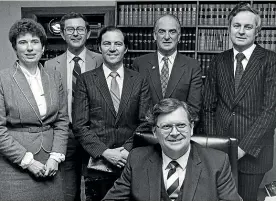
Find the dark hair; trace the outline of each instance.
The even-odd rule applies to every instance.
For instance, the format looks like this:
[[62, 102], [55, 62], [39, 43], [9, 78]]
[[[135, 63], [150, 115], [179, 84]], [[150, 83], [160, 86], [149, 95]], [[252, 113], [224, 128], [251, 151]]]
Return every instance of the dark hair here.
[[188, 119], [190, 123], [193, 123], [196, 119], [195, 115], [193, 113], [190, 108], [184, 101], [180, 101], [176, 99], [172, 98], [165, 98], [167, 99], [163, 99], [152, 108], [154, 109], [149, 110], [146, 116], [147, 121], [153, 126], [155, 126], [157, 122], [159, 115], [163, 114], [167, 114], [172, 112], [181, 107], [186, 111]]
[[155, 33], [156, 29], [156, 28], [158, 21], [165, 17], [169, 17], [175, 19], [177, 23], [179, 26], [179, 32], [181, 32], [181, 24], [178, 18], [174, 15], [170, 14], [165, 14], [167, 15], [163, 15], [157, 19], [154, 23], [154, 27], [153, 25], [154, 29], [153, 30]]
[[16, 49], [16, 41], [19, 36], [20, 35], [24, 35], [28, 33], [29, 33], [40, 38], [40, 41], [43, 47], [45, 46], [47, 41], [47, 37], [44, 29], [42, 25], [32, 19], [26, 18], [22, 18], [24, 19], [17, 20], [11, 27], [9, 31], [9, 39], [11, 43], [13, 48]]
[[127, 49], [128, 47], [129, 42], [127, 37], [125, 33], [123, 32], [122, 31], [122, 30], [114, 26], [108, 26], [103, 28], [102, 28], [99, 34], [97, 39], [97, 43], [98, 47], [100, 47], [102, 39], [102, 36], [107, 32], [115, 32], [113, 31], [121, 32], [124, 38], [124, 44]]
[[244, 11], [248, 11], [254, 14], [255, 14], [256, 18], [256, 28], [258, 33], [261, 29], [261, 19], [258, 11], [255, 9], [251, 7], [250, 3], [245, 2], [241, 2], [235, 6], [229, 14], [228, 17], [229, 26], [231, 26], [231, 23], [234, 17], [240, 12]]
[[65, 21], [69, 19], [81, 18], [85, 21], [85, 25], [88, 33], [90, 29], [89, 24], [86, 17], [80, 13], [72, 12], [71, 12], [67, 14], [62, 17], [60, 21], [60, 27], [62, 32], [64, 31], [65, 25]]

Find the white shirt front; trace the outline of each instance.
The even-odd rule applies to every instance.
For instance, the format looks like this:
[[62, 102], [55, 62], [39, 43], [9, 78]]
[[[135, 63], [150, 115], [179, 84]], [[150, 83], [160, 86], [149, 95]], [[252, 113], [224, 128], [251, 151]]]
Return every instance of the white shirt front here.
[[[242, 60], [243, 69], [245, 70], [245, 69], [252, 54], [256, 46], [254, 43], [253, 45], [244, 51], [242, 53], [244, 54], [246, 58]], [[239, 53], [235, 48], [233, 48], [234, 54], [234, 77], [235, 75], [236, 68], [237, 62], [236, 55]]]
[[[77, 55], [72, 54], [68, 49], [67, 52], [67, 86], [68, 104], [68, 113], [70, 122], [72, 122], [72, 115], [71, 117], [72, 109], [72, 83], [73, 71], [75, 63], [73, 60], [73, 58]], [[78, 62], [80, 66], [81, 70], [81, 73], [84, 73], [86, 69], [85, 70], [86, 48], [84, 48], [84, 50], [78, 55], [76, 56], [80, 57], [80, 60]]]
[[[169, 71], [169, 75], [170, 77], [171, 73], [175, 59], [177, 52], [176, 50], [171, 56], [168, 56], [168, 63]], [[164, 65], [164, 62], [163, 57], [164, 57], [158, 50], [158, 56], [159, 72], [161, 76], [161, 72]]]
[[[121, 98], [123, 85], [124, 75], [124, 68], [122, 64], [117, 70], [116, 72], [117, 72], [119, 76], [116, 77], [116, 80], [119, 86], [120, 96]], [[104, 73], [107, 83], [109, 89], [110, 91], [112, 76], [111, 78], [110, 73], [112, 72], [104, 63], [103, 65], [103, 69]]]

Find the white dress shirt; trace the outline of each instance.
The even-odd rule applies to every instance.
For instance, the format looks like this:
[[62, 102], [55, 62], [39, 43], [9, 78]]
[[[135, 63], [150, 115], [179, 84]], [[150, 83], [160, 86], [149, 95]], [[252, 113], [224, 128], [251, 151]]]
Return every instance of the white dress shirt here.
[[[243, 59], [242, 63], [244, 71], [252, 54], [256, 46], [254, 43], [253, 45], [244, 51], [242, 52], [245, 56], [247, 58]], [[236, 56], [239, 52], [233, 47], [234, 55], [234, 77], [235, 75], [236, 67], [237, 63]]]
[[[176, 50], [171, 56], [168, 56], [168, 61], [169, 73], [169, 77], [170, 77], [173, 66], [177, 52]], [[159, 72], [161, 76], [162, 67], [163, 69], [164, 62], [163, 57], [164, 57], [158, 50], [158, 56]]]

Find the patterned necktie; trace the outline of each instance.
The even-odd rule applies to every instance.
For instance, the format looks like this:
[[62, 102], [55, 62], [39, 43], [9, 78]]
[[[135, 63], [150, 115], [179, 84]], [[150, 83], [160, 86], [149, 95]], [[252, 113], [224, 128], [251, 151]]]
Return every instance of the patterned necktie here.
[[76, 82], [77, 78], [81, 73], [81, 69], [79, 64], [78, 61], [82, 59], [81, 58], [77, 56], [75, 56], [72, 60], [75, 62], [74, 65], [72, 77], [72, 103], [74, 99], [74, 95], [76, 90]]
[[244, 69], [243, 70], [242, 60], [245, 59], [245, 55], [243, 53], [239, 53], [236, 55], [237, 65], [236, 63], [235, 79], [235, 93], [237, 93], [241, 78], [242, 78], [243, 73]]
[[167, 86], [169, 79], [169, 70], [168, 61], [168, 57], [163, 57], [164, 64], [162, 69], [161, 72], [161, 78], [160, 76], [161, 81], [161, 85], [163, 97], [165, 97], [165, 94]]
[[167, 194], [168, 194], [170, 198], [176, 198], [178, 197], [179, 189], [179, 176], [176, 170], [179, 165], [178, 162], [174, 161], [171, 161], [168, 166], [167, 168], [171, 168], [170, 169], [167, 176]]
[[112, 77], [110, 89], [111, 96], [113, 103], [116, 113], [118, 113], [119, 106], [120, 102], [120, 92], [118, 83], [116, 79], [117, 75], [118, 76], [120, 75], [116, 72], [111, 72], [110, 75]]

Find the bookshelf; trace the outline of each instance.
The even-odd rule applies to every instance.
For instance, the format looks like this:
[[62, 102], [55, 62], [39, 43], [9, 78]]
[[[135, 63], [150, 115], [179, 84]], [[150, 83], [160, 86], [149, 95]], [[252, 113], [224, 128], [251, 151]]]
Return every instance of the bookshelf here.
[[89, 23], [91, 34], [87, 42], [87, 48], [94, 51], [98, 51], [96, 43], [98, 32], [102, 27], [110, 25], [114, 25], [115, 21], [114, 19], [115, 13], [114, 7], [110, 6], [104, 6], [100, 7], [41, 7], [21, 7], [22, 18], [27, 17], [36, 18], [38, 22], [42, 24], [45, 29], [47, 36], [47, 43], [45, 51], [43, 56], [41, 59], [42, 64], [47, 60], [55, 57], [65, 52], [67, 47], [66, 43], [59, 34], [53, 33], [49, 28], [49, 24], [54, 21], [59, 22], [62, 16], [72, 11], [76, 12], [81, 13], [86, 17]]
[[[229, 37], [228, 28], [228, 14], [238, 2], [238, 1], [181, 1], [153, 1], [149, 2], [143, 1], [128, 1], [120, 0], [116, 2], [115, 15], [115, 25], [119, 27], [126, 33], [130, 40], [130, 44], [128, 53], [125, 58], [125, 65], [131, 68], [133, 60], [137, 57], [155, 51], [156, 45], [153, 36], [153, 23], [162, 15], [168, 13], [177, 16], [181, 24], [181, 38], [178, 47], [179, 52], [196, 59], [201, 63], [204, 78], [208, 69], [211, 60], [214, 55], [219, 53], [232, 47]], [[266, 1], [247, 1], [255, 8], [260, 11], [263, 27], [256, 41], [259, 44], [265, 48], [276, 51], [276, 2]]]

